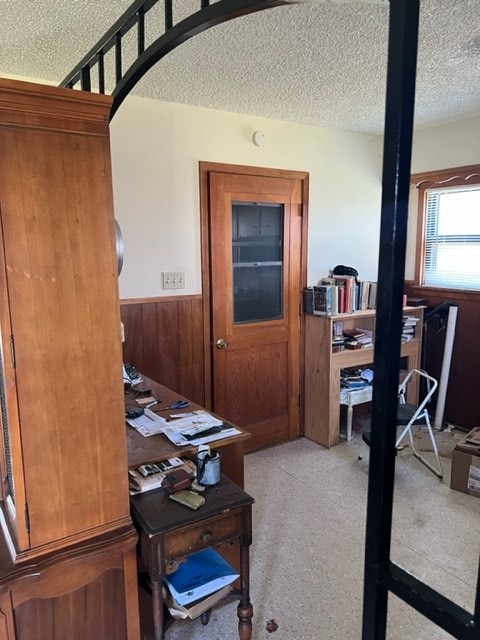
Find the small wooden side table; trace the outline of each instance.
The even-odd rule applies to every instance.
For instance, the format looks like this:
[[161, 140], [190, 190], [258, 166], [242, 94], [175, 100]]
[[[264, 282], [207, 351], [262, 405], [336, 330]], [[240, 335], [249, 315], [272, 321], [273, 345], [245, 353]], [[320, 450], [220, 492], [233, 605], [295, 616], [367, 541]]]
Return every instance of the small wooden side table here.
[[227, 544], [230, 548], [240, 547], [240, 588], [232, 593], [240, 599], [237, 609], [239, 634], [240, 640], [251, 640], [253, 610], [249, 593], [249, 548], [252, 537], [252, 506], [254, 499], [222, 474], [220, 484], [207, 488], [202, 492], [207, 502], [197, 510], [192, 510], [169, 499], [166, 491], [162, 489], [155, 490], [142, 494], [131, 496], [131, 506], [132, 516], [139, 533], [139, 556], [149, 575], [152, 591], [154, 640], [164, 640], [167, 626], [164, 613], [164, 604], [162, 590], [164, 576], [174, 571], [187, 556], [208, 547], [220, 547]]

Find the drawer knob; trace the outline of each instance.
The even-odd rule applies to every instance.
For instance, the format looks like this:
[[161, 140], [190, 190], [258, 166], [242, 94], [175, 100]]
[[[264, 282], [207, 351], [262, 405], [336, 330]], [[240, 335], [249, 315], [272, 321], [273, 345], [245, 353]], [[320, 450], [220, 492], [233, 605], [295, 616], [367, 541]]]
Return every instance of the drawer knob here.
[[213, 539], [213, 535], [211, 531], [206, 531], [202, 533], [201, 537], [203, 542], [207, 543], [211, 541]]

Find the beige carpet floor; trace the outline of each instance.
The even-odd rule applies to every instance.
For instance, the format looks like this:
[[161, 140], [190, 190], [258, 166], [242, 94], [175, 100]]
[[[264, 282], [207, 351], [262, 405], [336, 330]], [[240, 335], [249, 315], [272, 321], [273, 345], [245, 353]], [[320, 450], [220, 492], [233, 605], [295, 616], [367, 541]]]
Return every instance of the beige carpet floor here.
[[[251, 596], [254, 607], [253, 640], [361, 640], [365, 516], [368, 473], [368, 452], [363, 460], [357, 461], [362, 436], [357, 432], [353, 441], [327, 450], [304, 438], [246, 456], [246, 490], [255, 497], [253, 544], [251, 548]], [[480, 499], [449, 489], [451, 453], [460, 435], [454, 432], [437, 434], [446, 475], [442, 482], [413, 457], [407, 446], [397, 458], [392, 547], [392, 559], [464, 608], [472, 610], [480, 550]], [[167, 631], [166, 640], [233, 640], [237, 637], [236, 602], [231, 602], [214, 610], [208, 626], [202, 626], [200, 620], [177, 623]], [[390, 596], [387, 639], [392, 640], [441, 640], [451, 637], [395, 597]], [[269, 633], [267, 626], [272, 619], [278, 626], [277, 630]], [[418, 442], [421, 449], [428, 449], [427, 444], [421, 437]]]

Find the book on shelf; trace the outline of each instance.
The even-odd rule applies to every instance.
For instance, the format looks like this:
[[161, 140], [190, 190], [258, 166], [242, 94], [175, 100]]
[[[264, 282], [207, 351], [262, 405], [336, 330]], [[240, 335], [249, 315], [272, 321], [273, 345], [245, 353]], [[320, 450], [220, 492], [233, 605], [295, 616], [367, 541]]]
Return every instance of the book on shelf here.
[[344, 288], [343, 299], [343, 305], [339, 305], [339, 313], [350, 313], [354, 311], [356, 307], [356, 280], [354, 276], [335, 276], [335, 285]]
[[201, 599], [234, 582], [240, 576], [223, 557], [214, 548], [208, 548], [189, 556], [185, 562], [181, 564], [175, 572], [164, 577], [165, 583], [175, 601], [181, 605], [185, 606]]
[[335, 314], [337, 307], [336, 294], [333, 285], [325, 285], [322, 284], [304, 289], [304, 309], [306, 314], [321, 315], [325, 315], [329, 316]]
[[166, 587], [163, 587], [163, 594], [164, 602], [173, 618], [178, 619], [194, 619], [196, 618], [219, 602], [227, 596], [233, 591], [233, 587], [231, 584], [223, 587], [208, 596], [205, 597], [186, 605], [182, 605], [177, 602]]
[[376, 294], [377, 282], [361, 281], [357, 282], [355, 276], [335, 276], [321, 279], [319, 284], [304, 289], [304, 310], [306, 314], [331, 316], [376, 308]]
[[365, 333], [363, 329], [361, 329], [353, 328], [349, 329], [348, 328], [343, 331], [344, 336], [355, 339], [366, 336], [365, 335]]
[[334, 285], [319, 285], [314, 288], [314, 314], [319, 315], [332, 315], [334, 310], [333, 295]]
[[377, 287], [377, 283], [375, 282], [370, 282], [368, 299], [368, 303], [367, 308], [370, 309], [376, 309]]
[[303, 299], [304, 313], [309, 315], [313, 314], [313, 309], [314, 309], [313, 305], [314, 293], [313, 287], [306, 287], [303, 291]]
[[416, 326], [419, 320], [419, 318], [415, 316], [407, 315], [404, 314], [402, 317], [402, 329], [401, 340], [405, 342], [411, 340], [415, 337], [416, 331]]
[[357, 333], [357, 341], [361, 343], [362, 348], [368, 348], [373, 347], [373, 331], [369, 329], [365, 328], [356, 328], [355, 331], [359, 333]]
[[371, 282], [367, 281], [361, 281], [359, 284], [359, 303], [358, 310], [368, 310], [368, 302], [370, 287]]

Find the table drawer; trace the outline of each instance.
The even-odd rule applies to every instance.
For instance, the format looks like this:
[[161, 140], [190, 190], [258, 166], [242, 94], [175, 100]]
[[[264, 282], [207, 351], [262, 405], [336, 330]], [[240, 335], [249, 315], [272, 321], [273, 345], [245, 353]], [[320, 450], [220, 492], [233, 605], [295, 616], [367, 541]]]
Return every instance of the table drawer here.
[[171, 560], [200, 550], [227, 540], [236, 536], [240, 538], [243, 532], [242, 517], [242, 510], [236, 510], [205, 520], [200, 523], [167, 533], [164, 539], [164, 561], [167, 563]]

